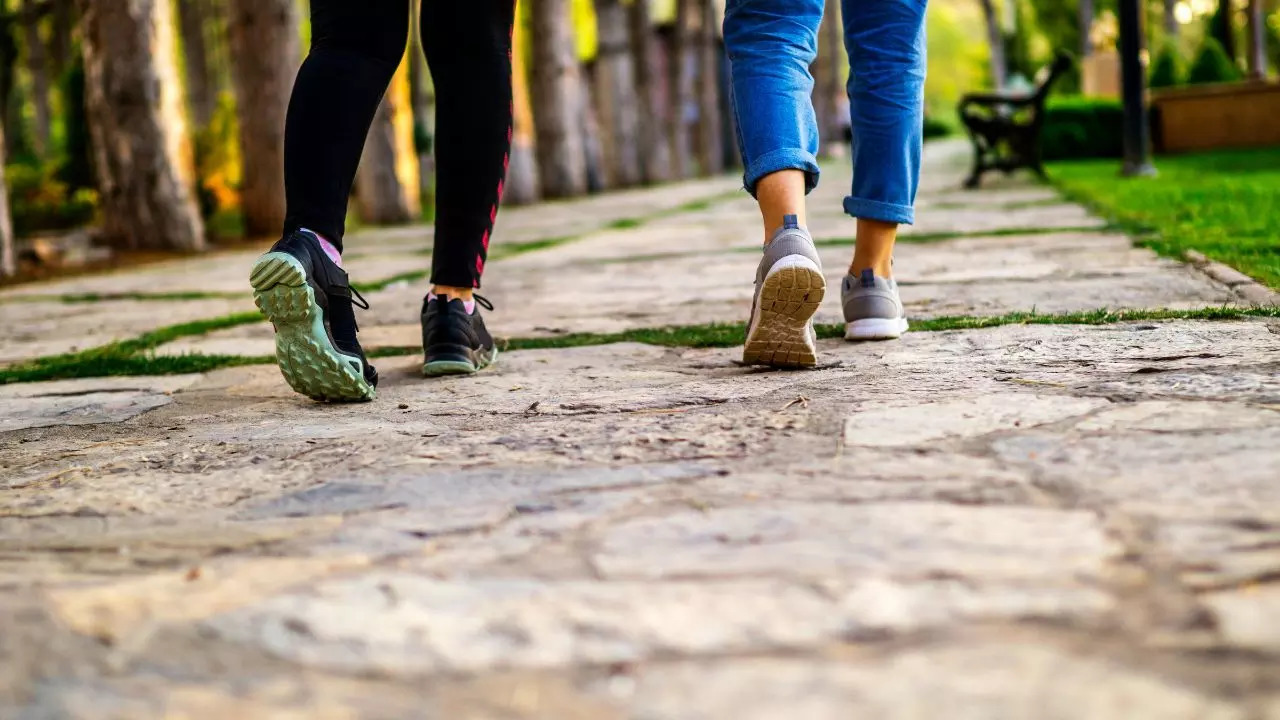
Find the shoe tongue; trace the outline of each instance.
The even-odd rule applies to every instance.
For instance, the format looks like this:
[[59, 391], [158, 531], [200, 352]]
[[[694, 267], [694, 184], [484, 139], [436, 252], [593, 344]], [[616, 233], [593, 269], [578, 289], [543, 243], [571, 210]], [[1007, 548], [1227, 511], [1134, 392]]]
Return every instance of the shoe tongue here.
[[331, 295], [326, 317], [328, 321], [330, 332], [339, 350], [350, 353], [359, 353], [360, 347], [357, 338], [357, 328], [354, 307], [349, 299]]

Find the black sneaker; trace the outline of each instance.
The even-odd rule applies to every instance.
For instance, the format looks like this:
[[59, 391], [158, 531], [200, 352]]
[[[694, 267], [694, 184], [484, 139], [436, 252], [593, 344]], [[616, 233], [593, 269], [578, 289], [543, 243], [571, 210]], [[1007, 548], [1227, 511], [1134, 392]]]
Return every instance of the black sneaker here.
[[474, 373], [493, 363], [498, 353], [493, 339], [486, 329], [479, 311], [480, 306], [493, 311], [493, 305], [483, 297], [475, 295], [476, 307], [468, 314], [464, 301], [457, 299], [448, 300], [438, 296], [425, 298], [421, 317], [425, 358], [423, 373], [429, 377], [435, 376]]
[[250, 277], [256, 304], [274, 325], [277, 360], [285, 379], [295, 391], [319, 401], [361, 401], [374, 399], [378, 377], [375, 368], [369, 364], [356, 338], [355, 305], [368, 310], [368, 304], [349, 284], [347, 273], [327, 257], [314, 234], [297, 230], [279, 241], [254, 264]]

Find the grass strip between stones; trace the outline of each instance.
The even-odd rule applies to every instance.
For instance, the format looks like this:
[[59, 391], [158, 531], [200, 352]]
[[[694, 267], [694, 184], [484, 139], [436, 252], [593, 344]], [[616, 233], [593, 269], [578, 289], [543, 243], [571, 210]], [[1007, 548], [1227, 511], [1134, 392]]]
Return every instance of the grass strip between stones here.
[[[36, 359], [0, 370], [0, 384], [89, 377], [161, 375], [203, 372], [221, 368], [274, 362], [273, 357], [247, 357], [196, 353], [174, 356], [156, 355], [148, 351], [172, 340], [262, 320], [258, 313], [242, 313], [219, 318], [170, 326], [128, 340], [88, 350]], [[1101, 325], [1128, 322], [1186, 320], [1230, 321], [1256, 317], [1280, 318], [1280, 307], [1239, 308], [1222, 306], [1187, 310], [1102, 310], [1049, 314], [1017, 312], [994, 316], [951, 316], [911, 321], [913, 333], [979, 329], [1008, 325]], [[504, 350], [558, 349], [629, 342], [671, 347], [703, 348], [736, 346], [743, 343], [746, 329], [743, 323], [713, 323], [693, 326], [637, 329], [614, 333], [576, 333], [552, 337], [499, 339]], [[379, 347], [368, 354], [372, 357], [392, 357], [419, 354], [421, 347]], [[819, 339], [843, 338], [844, 327], [838, 323], [815, 326]]]

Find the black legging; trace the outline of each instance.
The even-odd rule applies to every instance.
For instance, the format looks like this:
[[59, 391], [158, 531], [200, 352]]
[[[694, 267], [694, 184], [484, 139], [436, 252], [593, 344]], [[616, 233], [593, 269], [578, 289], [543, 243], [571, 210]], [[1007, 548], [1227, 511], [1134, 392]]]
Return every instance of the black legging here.
[[[432, 283], [458, 287], [478, 287], [508, 162], [512, 128], [511, 37], [515, 0], [422, 0], [421, 36], [434, 83], [436, 100], [437, 211]], [[311, 0], [311, 49], [298, 74], [286, 119], [285, 166], [287, 205], [286, 233], [304, 227], [324, 235], [341, 249], [347, 203], [368, 130], [383, 95], [405, 52], [409, 27], [411, 0]]]

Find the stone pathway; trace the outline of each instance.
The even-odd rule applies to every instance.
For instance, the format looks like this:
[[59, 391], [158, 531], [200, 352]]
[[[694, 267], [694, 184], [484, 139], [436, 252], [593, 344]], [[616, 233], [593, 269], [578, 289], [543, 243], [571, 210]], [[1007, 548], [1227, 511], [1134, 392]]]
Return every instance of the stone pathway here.
[[[985, 329], [911, 333], [895, 344], [823, 343], [820, 370], [784, 373], [737, 366], [738, 348], [693, 349], [628, 343], [506, 352], [495, 369], [471, 378], [423, 381], [414, 355], [381, 358], [379, 400], [361, 406], [320, 406], [291, 395], [273, 365], [248, 365], [189, 375], [78, 379], [0, 387], [0, 718], [344, 718], [734, 720], [885, 718], [1280, 718], [1280, 319], [1258, 317], [1232, 321], [1191, 319], [1094, 325], [1006, 324]], [[529, 339], [745, 319], [759, 233], [751, 203], [728, 178], [504, 212], [485, 291], [499, 308], [489, 322], [498, 335]], [[1156, 257], [1043, 186], [1008, 181], [978, 193], [959, 192], [963, 147], [930, 145], [919, 217], [896, 262], [913, 319], [1115, 309], [1194, 309], [1239, 303], [1231, 290], [1191, 266]], [[253, 308], [242, 281], [255, 249], [3, 292], [0, 362], [12, 363]], [[426, 267], [426, 230], [359, 232], [350, 241], [355, 279], [374, 283]], [[363, 335], [375, 347], [415, 346], [423, 279], [402, 280], [373, 293]], [[849, 169], [835, 165], [813, 198], [811, 222], [834, 287], [844, 270], [852, 224], [838, 212]], [[270, 354], [268, 328], [256, 323], [176, 339], [156, 353]], [[58, 295], [146, 294], [70, 304]], [[838, 293], [830, 293], [819, 320], [839, 321]], [[156, 299], [178, 291], [219, 296]]]

